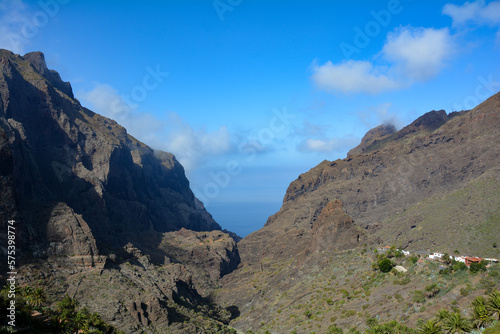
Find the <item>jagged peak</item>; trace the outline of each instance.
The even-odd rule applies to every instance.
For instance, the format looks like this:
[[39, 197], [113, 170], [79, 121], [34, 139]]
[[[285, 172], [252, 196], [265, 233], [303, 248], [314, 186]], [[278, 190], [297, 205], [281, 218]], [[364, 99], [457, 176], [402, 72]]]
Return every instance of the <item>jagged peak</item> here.
[[45, 57], [43, 53], [39, 51], [34, 51], [36, 52], [31, 52], [24, 55], [23, 58], [29, 61], [38, 72], [43, 75], [47, 72], [49, 71], [46, 64]]
[[445, 110], [432, 110], [419, 117], [407, 127], [421, 127], [430, 129], [434, 129], [439, 127], [443, 124], [448, 120], [448, 116]]
[[[21, 56], [5, 49], [0, 49], [0, 56], [2, 64], [17, 64], [16, 67], [20, 67], [26, 70], [26, 66], [31, 67], [27, 71], [32, 71], [37, 73], [47, 80], [52, 86], [65, 94], [74, 100], [74, 95], [72, 89], [71, 84], [62, 80], [58, 72], [54, 70], [48, 69], [45, 59], [45, 56], [42, 52], [38, 51], [27, 53], [23, 56]], [[8, 70], [8, 67], [3, 67], [3, 71]]]
[[382, 139], [396, 132], [396, 127], [392, 124], [382, 124], [368, 131], [362, 139], [360, 144], [356, 147], [352, 149], [348, 152], [348, 156], [356, 154], [362, 153], [369, 147], [373, 144]]
[[411, 123], [398, 131], [396, 129], [393, 124], [378, 126], [368, 131], [363, 138], [360, 145], [349, 151], [348, 156], [349, 157], [356, 154], [367, 153], [384, 146], [387, 142], [400, 140], [411, 133], [420, 132], [431, 132], [439, 128], [459, 113], [452, 113], [448, 115], [445, 110], [432, 110], [419, 117]]
[[58, 72], [57, 71], [48, 69], [45, 58], [45, 55], [39, 51], [34, 52], [26, 53], [22, 58], [28, 61], [38, 73], [42, 75], [46, 79], [56, 88], [71, 98], [75, 98], [72, 89], [71, 84], [62, 80]]
[[7, 55], [11, 56], [15, 54], [12, 51], [5, 49], [0, 48], [0, 56], [4, 56]]

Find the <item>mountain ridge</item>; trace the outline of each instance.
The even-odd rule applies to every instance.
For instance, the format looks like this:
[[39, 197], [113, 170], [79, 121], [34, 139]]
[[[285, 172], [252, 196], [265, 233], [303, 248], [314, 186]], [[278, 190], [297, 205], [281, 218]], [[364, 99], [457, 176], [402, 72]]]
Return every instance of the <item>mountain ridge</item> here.
[[[234, 320], [234, 325], [246, 330], [288, 332], [295, 329], [305, 333], [311, 331], [313, 321], [317, 316], [315, 330], [333, 322], [345, 328], [363, 326], [365, 315], [359, 309], [369, 310], [372, 317], [383, 311], [389, 319], [394, 319], [394, 314], [413, 325], [419, 317], [410, 310], [386, 302], [396, 289], [399, 301], [411, 300], [410, 289], [425, 289], [427, 279], [414, 273], [427, 271], [428, 265], [412, 264], [407, 258], [402, 262], [413, 271], [410, 275], [393, 275], [411, 278], [411, 288], [398, 288], [408, 283], [390, 283], [388, 278], [381, 284], [377, 277], [375, 287], [368, 289], [363, 285], [378, 275], [372, 253], [388, 245], [401, 248], [414, 254], [436, 251], [498, 258], [500, 192], [500, 93], [497, 93], [472, 110], [447, 114], [443, 110], [426, 113], [398, 131], [386, 126], [377, 127], [369, 131], [360, 144], [343, 159], [332, 161], [325, 160], [290, 183], [279, 211], [269, 217], [264, 227], [246, 237], [238, 243], [242, 263], [239, 269], [224, 277], [223, 287], [218, 291], [218, 301], [222, 304], [230, 302], [238, 306], [242, 316]], [[462, 294], [458, 290], [436, 302], [440, 306]], [[427, 276], [435, 278], [442, 287], [448, 285], [430, 271]], [[342, 309], [348, 303], [353, 310]], [[241, 295], [240, 301], [233, 298], [235, 294]], [[347, 299], [339, 300], [342, 293]]]

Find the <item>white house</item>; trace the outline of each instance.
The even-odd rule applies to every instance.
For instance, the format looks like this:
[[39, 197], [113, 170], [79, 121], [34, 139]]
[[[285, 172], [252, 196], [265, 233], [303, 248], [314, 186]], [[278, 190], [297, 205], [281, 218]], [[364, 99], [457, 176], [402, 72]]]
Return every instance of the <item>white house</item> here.
[[433, 253], [429, 255], [428, 258], [433, 260], [443, 258], [441, 257], [445, 254], [439, 253]]
[[494, 258], [487, 258], [483, 260], [494, 263], [498, 263], [499, 261], [498, 259]]

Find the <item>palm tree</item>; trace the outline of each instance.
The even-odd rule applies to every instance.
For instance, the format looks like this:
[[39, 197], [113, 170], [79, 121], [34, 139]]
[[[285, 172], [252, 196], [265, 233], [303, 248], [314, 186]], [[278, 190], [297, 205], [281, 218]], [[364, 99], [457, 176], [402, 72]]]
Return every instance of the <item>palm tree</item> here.
[[76, 325], [76, 326], [79, 330], [83, 330], [84, 333], [88, 332], [90, 328], [90, 314], [86, 308], [84, 308], [79, 312], [75, 314], [74, 321]]
[[486, 301], [484, 297], [482, 296], [477, 296], [471, 303], [472, 307], [481, 306], [485, 306]]
[[64, 320], [60, 315], [56, 314], [57, 315], [54, 315], [50, 318], [49, 323], [50, 328], [54, 330], [57, 333], [63, 333], [65, 329], [65, 325]]
[[25, 289], [25, 299], [27, 304], [33, 307], [39, 307], [45, 304], [45, 303], [47, 299], [44, 290], [40, 288], [32, 289], [34, 288], [28, 288], [30, 289]]
[[437, 314], [437, 320], [438, 322], [442, 322], [442, 321], [450, 316], [450, 311], [445, 309], [440, 309]]
[[78, 329], [77, 325], [75, 321], [76, 315], [77, 314], [76, 310], [78, 303], [76, 299], [72, 299], [67, 294], [57, 305], [56, 310], [59, 314], [57, 315], [58, 319], [64, 327], [67, 332], [74, 331]]
[[498, 291], [494, 291], [488, 295], [488, 299], [486, 301], [485, 305], [488, 311], [489, 311], [493, 314], [492, 315], [496, 313], [498, 317], [498, 320], [500, 320], [500, 292]]
[[493, 321], [491, 316], [491, 312], [487, 309], [486, 305], [486, 301], [484, 297], [478, 295], [471, 304], [472, 308], [472, 317], [474, 325], [476, 326], [478, 330], [482, 327], [484, 327]]
[[425, 322], [421, 322], [418, 328], [418, 333], [421, 334], [437, 334], [442, 333], [442, 329], [440, 325], [439, 324], [439, 320], [435, 319], [431, 319]]
[[470, 331], [471, 330], [471, 326], [469, 321], [458, 312], [453, 312], [455, 313], [452, 313], [446, 318], [442, 320], [442, 327], [446, 333], [466, 333]]

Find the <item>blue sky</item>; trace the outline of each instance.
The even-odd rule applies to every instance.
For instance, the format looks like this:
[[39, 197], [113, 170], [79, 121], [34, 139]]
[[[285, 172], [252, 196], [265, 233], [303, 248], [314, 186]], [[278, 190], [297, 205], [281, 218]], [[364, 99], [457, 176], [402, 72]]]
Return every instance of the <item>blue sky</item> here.
[[500, 1], [462, 1], [398, 0], [341, 2], [319, 1], [207, 0], [162, 1], [0, 0], [0, 47], [22, 54], [32, 51], [44, 51], [49, 67], [58, 71], [64, 80], [71, 82], [76, 96], [83, 105], [124, 125], [132, 135], [154, 148], [173, 152], [185, 167], [193, 190], [221, 225], [243, 236], [263, 226], [269, 216], [279, 209], [288, 184], [321, 161], [344, 158], [348, 150], [357, 145], [368, 129], [389, 121], [400, 128], [424, 113], [434, 109], [457, 110], [470, 109], [500, 89]]

